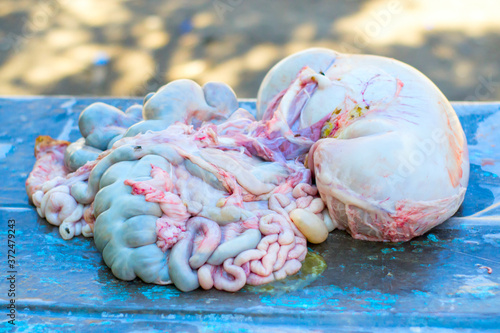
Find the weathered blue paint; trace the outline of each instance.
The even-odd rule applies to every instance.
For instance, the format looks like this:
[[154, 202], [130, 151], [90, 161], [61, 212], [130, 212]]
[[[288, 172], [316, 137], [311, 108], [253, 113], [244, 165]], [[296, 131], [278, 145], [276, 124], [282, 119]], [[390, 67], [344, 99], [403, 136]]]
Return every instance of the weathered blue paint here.
[[[140, 103], [140, 99], [72, 98], [0, 98], [0, 113], [3, 117], [0, 129], [0, 145], [12, 147], [4, 154], [0, 154], [0, 222], [16, 219], [17, 278], [18, 332], [47, 331], [104, 332], [127, 331], [132, 329], [162, 332], [168, 327], [170, 331], [212, 331], [243, 332], [257, 329], [272, 331], [282, 330], [303, 332], [309, 329], [331, 330], [332, 326], [349, 330], [370, 330], [416, 326], [450, 329], [497, 329], [500, 325], [500, 174], [499, 165], [481, 166], [481, 159], [499, 154], [500, 146], [478, 149], [487, 146], [475, 132], [484, 130], [483, 122], [492, 122], [500, 113], [498, 104], [455, 104], [470, 145], [472, 161], [470, 183], [464, 204], [454, 217], [428, 234], [406, 243], [383, 243], [356, 241], [343, 231], [333, 231], [325, 243], [309, 247], [311, 252], [326, 262], [326, 267], [315, 274], [305, 272], [267, 287], [249, 288], [234, 294], [212, 290], [183, 293], [171, 286], [148, 285], [136, 280], [129, 282], [116, 280], [103, 262], [91, 239], [78, 238], [67, 242], [60, 238], [57, 228], [40, 219], [26, 197], [24, 182], [34, 163], [33, 148], [35, 138], [42, 134], [57, 137], [63, 134], [73, 141], [80, 136], [74, 127], [80, 111], [92, 102], [103, 101], [124, 109], [134, 103]], [[9, 300], [2, 290], [0, 294], [0, 308], [4, 307]], [[5, 244], [6, 228], [0, 229], [0, 243]], [[242, 101], [243, 108], [254, 108], [253, 101]], [[5, 326], [5, 317], [1, 316], [1, 331]], [[1, 280], [0, 289], [5, 290], [5, 281]], [[483, 266], [492, 268], [490, 275]], [[64, 126], [71, 131], [62, 134]]]
[[392, 248], [385, 248], [381, 250], [382, 253], [387, 254], [393, 252], [404, 252], [404, 247], [394, 248], [394, 247]]
[[431, 241], [432, 242], [439, 242], [439, 240], [437, 236], [431, 233], [432, 234], [428, 234], [427, 237], [427, 239]]

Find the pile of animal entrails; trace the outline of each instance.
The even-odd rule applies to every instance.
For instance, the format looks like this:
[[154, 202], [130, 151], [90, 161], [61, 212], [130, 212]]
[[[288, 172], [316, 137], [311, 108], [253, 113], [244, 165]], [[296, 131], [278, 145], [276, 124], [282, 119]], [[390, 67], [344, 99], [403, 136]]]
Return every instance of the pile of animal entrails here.
[[227, 84], [211, 82], [202, 87], [190, 80], [173, 81], [145, 97], [143, 106], [135, 105], [124, 112], [112, 106], [101, 103], [90, 104], [80, 115], [79, 126], [82, 138], [73, 143], [40, 136], [35, 145], [36, 164], [26, 182], [27, 194], [41, 216], [58, 227], [64, 240], [80, 235], [93, 238], [104, 260], [118, 279], [131, 280], [137, 277], [148, 283], [173, 284], [184, 292], [198, 288], [236, 291], [248, 284], [257, 286], [298, 273], [307, 253], [307, 243], [323, 243], [334, 228], [345, 229], [356, 239], [379, 241], [405, 241], [424, 233], [453, 215], [463, 200], [469, 176], [469, 166], [465, 136], [451, 105], [433, 83], [414, 68], [394, 60], [376, 56], [340, 54], [328, 49], [309, 49], [286, 58], [274, 66], [263, 81], [258, 95], [256, 114], [240, 108], [234, 92]]

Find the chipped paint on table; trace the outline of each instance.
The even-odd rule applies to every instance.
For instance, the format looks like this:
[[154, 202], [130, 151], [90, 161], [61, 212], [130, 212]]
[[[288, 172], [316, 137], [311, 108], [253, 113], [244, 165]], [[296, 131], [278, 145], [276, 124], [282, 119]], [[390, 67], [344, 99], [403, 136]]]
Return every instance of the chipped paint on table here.
[[[425, 235], [405, 243], [380, 243], [356, 241], [343, 231], [333, 231], [325, 243], [311, 246], [303, 269], [298, 275], [261, 287], [247, 287], [235, 294], [213, 290], [182, 293], [172, 286], [149, 285], [137, 280], [130, 282], [116, 280], [103, 262], [91, 239], [79, 237], [70, 241], [60, 239], [58, 229], [37, 216], [25, 193], [24, 182], [34, 163], [33, 148], [36, 137], [41, 134], [74, 141], [79, 137], [77, 122], [80, 111], [93, 102], [102, 101], [124, 109], [141, 100], [135, 99], [43, 97], [39, 98], [0, 98], [0, 112], [3, 117], [0, 127], [0, 175], [2, 187], [0, 194], [0, 222], [16, 219], [16, 247], [18, 267], [17, 294], [18, 317], [16, 328], [20, 333], [38, 330], [99, 332], [147, 329], [152, 332], [165, 330], [167, 323], [172, 331], [258, 331], [281, 330], [303, 332], [309, 330], [330, 330], [332, 326], [345, 330], [378, 330], [425, 326], [440, 329], [499, 329], [500, 322], [500, 105], [493, 103], [454, 103], [468, 139], [471, 164], [470, 184], [463, 205], [454, 217]], [[4, 308], [8, 301], [3, 280], [1, 282], [0, 306]], [[254, 108], [253, 101], [241, 101], [243, 108]], [[5, 243], [7, 228], [0, 229], [1, 242]], [[2, 315], [2, 330], [6, 323]]]

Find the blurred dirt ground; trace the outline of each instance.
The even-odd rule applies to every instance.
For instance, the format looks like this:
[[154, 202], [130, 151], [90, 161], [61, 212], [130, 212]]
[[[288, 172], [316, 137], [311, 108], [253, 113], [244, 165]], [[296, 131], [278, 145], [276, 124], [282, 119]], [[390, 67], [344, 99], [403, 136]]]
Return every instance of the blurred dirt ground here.
[[174, 79], [189, 78], [202, 84], [208, 81], [223, 81], [231, 85], [240, 97], [255, 97], [261, 80], [272, 65], [285, 56], [308, 47], [321, 46], [351, 53], [368, 53], [392, 57], [408, 63], [429, 76], [450, 100], [500, 100], [500, 0], [406, 0], [295, 1], [233, 0], [192, 1], [42, 0], [2, 0], [0, 7], [0, 95], [24, 95], [43, 94], [141, 96]]

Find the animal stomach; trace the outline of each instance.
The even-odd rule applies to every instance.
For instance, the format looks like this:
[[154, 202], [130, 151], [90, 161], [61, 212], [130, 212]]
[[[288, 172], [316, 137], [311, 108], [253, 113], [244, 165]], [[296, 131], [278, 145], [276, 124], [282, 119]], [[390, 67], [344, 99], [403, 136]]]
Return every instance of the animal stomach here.
[[[296, 119], [290, 126], [299, 130], [323, 119], [321, 137], [309, 150], [307, 163], [313, 172], [320, 195], [328, 207], [330, 215], [337, 226], [348, 231], [354, 238], [378, 241], [405, 241], [422, 234], [444, 221], [456, 212], [463, 200], [469, 177], [469, 164], [466, 138], [457, 117], [449, 102], [431, 81], [415, 69], [393, 59], [364, 55], [347, 55], [324, 49], [310, 49], [285, 59], [269, 72], [259, 93], [259, 115], [266, 120], [274, 112], [281, 112], [286, 119]], [[288, 86], [284, 84], [293, 72], [298, 73]], [[309, 88], [308, 94], [301, 93]]]

